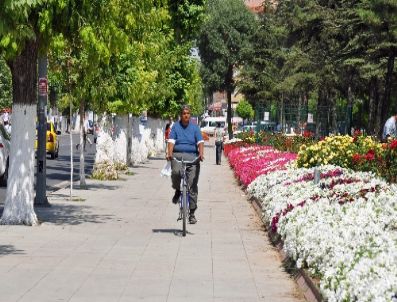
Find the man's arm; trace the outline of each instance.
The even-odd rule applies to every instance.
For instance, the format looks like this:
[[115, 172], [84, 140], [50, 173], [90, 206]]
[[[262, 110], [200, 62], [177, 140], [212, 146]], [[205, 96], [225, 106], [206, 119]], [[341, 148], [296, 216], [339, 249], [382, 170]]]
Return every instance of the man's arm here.
[[197, 127], [196, 126], [195, 138], [197, 143], [199, 155], [200, 161], [203, 161], [204, 159], [204, 141], [202, 136], [201, 133], [200, 129]]
[[173, 143], [169, 141], [168, 140], [167, 146], [167, 150], [168, 150], [166, 159], [168, 160], [172, 160], [173, 156], [173, 153], [174, 143]]
[[198, 145], [199, 155], [200, 161], [203, 161], [204, 159], [204, 142], [200, 142]]

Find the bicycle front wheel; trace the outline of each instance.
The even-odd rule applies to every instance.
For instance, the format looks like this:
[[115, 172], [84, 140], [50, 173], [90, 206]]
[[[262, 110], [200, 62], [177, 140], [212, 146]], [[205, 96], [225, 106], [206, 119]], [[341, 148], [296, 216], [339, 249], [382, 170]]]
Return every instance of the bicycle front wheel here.
[[187, 206], [188, 208], [187, 201], [187, 191], [185, 186], [183, 187], [182, 196], [182, 224], [183, 222], [182, 231], [182, 235], [185, 236], [186, 236], [186, 230], [188, 211]]

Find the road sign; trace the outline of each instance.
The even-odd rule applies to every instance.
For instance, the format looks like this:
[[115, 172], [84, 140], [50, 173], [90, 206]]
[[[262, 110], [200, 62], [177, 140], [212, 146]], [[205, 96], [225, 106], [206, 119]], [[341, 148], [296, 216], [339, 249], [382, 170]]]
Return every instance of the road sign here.
[[47, 96], [48, 92], [48, 82], [47, 78], [39, 78], [39, 88], [38, 86], [39, 91], [39, 95], [42, 96]]

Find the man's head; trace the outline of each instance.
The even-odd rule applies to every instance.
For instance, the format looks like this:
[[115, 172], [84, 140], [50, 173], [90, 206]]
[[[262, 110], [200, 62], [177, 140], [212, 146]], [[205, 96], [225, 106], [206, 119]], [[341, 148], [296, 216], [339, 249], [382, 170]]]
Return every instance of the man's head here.
[[183, 105], [181, 108], [181, 120], [182, 124], [187, 125], [189, 123], [190, 119], [190, 115], [191, 115], [190, 111], [190, 107], [187, 105]]

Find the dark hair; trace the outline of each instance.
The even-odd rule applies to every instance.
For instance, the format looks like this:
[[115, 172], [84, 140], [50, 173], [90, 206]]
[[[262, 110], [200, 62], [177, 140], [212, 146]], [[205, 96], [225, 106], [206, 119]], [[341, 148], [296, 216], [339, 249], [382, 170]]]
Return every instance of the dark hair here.
[[170, 128], [170, 123], [167, 123], [165, 127], [165, 131], [166, 130]]
[[217, 122], [217, 127], [220, 128], [221, 127], [221, 123], [219, 122]]
[[181, 108], [180, 114], [181, 113], [182, 114], [184, 110], [188, 110], [190, 112], [191, 111], [190, 106], [185, 104], [186, 105], [182, 105]]

